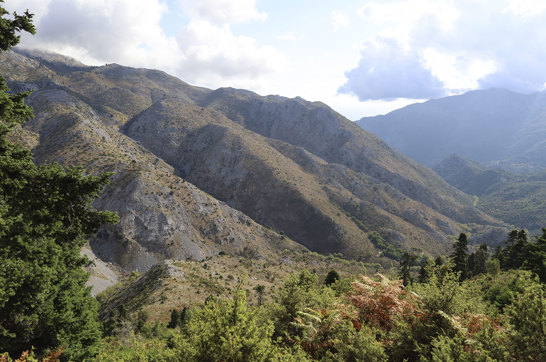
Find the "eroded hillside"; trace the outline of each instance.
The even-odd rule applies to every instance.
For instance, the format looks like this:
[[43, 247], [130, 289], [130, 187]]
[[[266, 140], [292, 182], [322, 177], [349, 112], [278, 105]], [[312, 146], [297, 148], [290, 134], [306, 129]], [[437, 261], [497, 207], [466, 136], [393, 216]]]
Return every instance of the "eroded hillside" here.
[[100, 67], [89, 67], [56, 55], [20, 51], [2, 56], [0, 70], [9, 77], [11, 89], [35, 89], [29, 100], [37, 116], [20, 131], [19, 138], [32, 146], [37, 160], [82, 165], [89, 172], [109, 171], [114, 173], [111, 184], [95, 206], [119, 212], [122, 222], [117, 226], [103, 230], [91, 243], [92, 250], [103, 259], [118, 263], [127, 269], [145, 269], [164, 258], [203, 258], [220, 252], [237, 253], [247, 246], [265, 255], [287, 248], [311, 250], [326, 253], [340, 252], [351, 258], [367, 261], [380, 261], [385, 247], [375, 235], [397, 250], [411, 250], [431, 254], [442, 253], [452, 249], [450, 237], [462, 231], [479, 234], [501, 223], [472, 207], [472, 198], [448, 184], [432, 171], [407, 158], [321, 103], [275, 96], [263, 97], [247, 91], [228, 89], [211, 90], [191, 86], [160, 71], [124, 67], [113, 64]]

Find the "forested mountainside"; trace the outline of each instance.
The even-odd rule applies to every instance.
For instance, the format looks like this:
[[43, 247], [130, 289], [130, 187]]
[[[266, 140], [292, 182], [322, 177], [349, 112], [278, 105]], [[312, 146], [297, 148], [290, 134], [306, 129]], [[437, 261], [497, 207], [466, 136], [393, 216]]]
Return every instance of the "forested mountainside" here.
[[451, 186], [430, 170], [409, 159], [323, 104], [275, 96], [262, 97], [248, 91], [231, 89], [210, 90], [189, 85], [160, 71], [129, 68], [114, 64], [90, 68], [58, 55], [20, 50], [2, 55], [0, 66], [13, 90], [34, 89], [27, 102], [34, 107], [35, 119], [25, 124], [18, 137], [31, 146], [37, 162], [56, 161], [65, 165], [82, 165], [88, 172], [113, 171], [112, 181], [96, 206], [120, 213], [120, 225], [103, 229], [90, 245], [98, 256], [120, 264], [125, 268], [145, 270], [164, 257], [189, 257], [198, 259], [224, 251], [235, 252], [248, 245], [264, 253], [285, 248], [301, 248], [290, 239], [311, 250], [326, 253], [340, 252], [350, 257], [368, 261], [378, 260], [380, 252], [390, 245], [397, 256], [406, 248], [434, 254], [448, 251], [452, 242], [448, 237], [465, 230], [477, 234], [503, 224], [472, 207], [472, 198]]
[[538, 171], [532, 173], [518, 174], [496, 168], [487, 168], [467, 159], [457, 155], [451, 155], [432, 168], [449, 183], [468, 194], [476, 196], [476, 206], [485, 212], [518, 227], [528, 229], [531, 234], [539, 234], [546, 218], [546, 170]]
[[528, 172], [546, 168], [546, 92], [525, 95], [502, 89], [473, 90], [461, 95], [447, 97], [407, 106], [384, 115], [372, 117], [365, 117], [356, 122], [363, 128], [377, 135], [402, 153], [423, 164], [431, 167], [451, 154], [456, 154], [484, 165], [502, 168], [507, 170]]

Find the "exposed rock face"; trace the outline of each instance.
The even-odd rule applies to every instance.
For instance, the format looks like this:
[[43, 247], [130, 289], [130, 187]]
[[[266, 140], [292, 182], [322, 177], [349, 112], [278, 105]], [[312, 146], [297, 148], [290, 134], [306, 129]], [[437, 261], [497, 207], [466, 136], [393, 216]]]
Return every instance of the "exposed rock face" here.
[[[118, 263], [128, 270], [146, 270], [164, 258], [203, 258], [221, 251], [236, 253], [248, 246], [264, 255], [288, 248], [307, 248], [324, 253], [341, 252], [351, 257], [366, 260], [377, 260], [377, 251], [366, 235], [372, 231], [380, 231], [386, 241], [403, 248], [416, 248], [428, 253], [444, 252], [452, 248], [446, 236], [463, 230], [462, 223], [473, 223], [476, 234], [500, 223], [472, 207], [472, 198], [449, 185], [433, 172], [402, 155], [323, 104], [275, 96], [261, 97], [251, 92], [231, 89], [210, 90], [191, 86], [162, 72], [111, 65], [100, 67], [84, 67], [67, 62], [57, 65], [51, 56], [10, 53], [0, 58], [0, 70], [9, 75], [12, 88], [37, 90], [29, 99], [37, 117], [25, 125], [18, 137], [32, 146], [37, 160], [83, 165], [88, 172], [111, 171], [114, 175], [102, 198], [96, 202], [96, 207], [117, 211], [121, 218], [121, 224], [103, 229], [90, 245], [100, 259]], [[265, 228], [253, 220], [276, 230]]]
[[[98, 256], [102, 261], [115, 263], [127, 270], [145, 271], [164, 258], [193, 259], [199, 260], [222, 251], [236, 254], [249, 246], [262, 256], [285, 249], [305, 249], [289, 239], [259, 225], [247, 216], [212, 197], [174, 174], [174, 169], [138, 143], [118, 132], [115, 122], [109, 114], [83, 101], [80, 96], [66, 88], [58, 85], [61, 81], [52, 74], [48, 74], [51, 80], [42, 82], [42, 86], [31, 83], [13, 83], [13, 88], [32, 88], [36, 90], [28, 99], [28, 103], [34, 107], [35, 118], [26, 124], [17, 136], [33, 146], [34, 155], [38, 162], [48, 162], [55, 161], [65, 165], [83, 165], [89, 173], [109, 171], [114, 173], [100, 200], [95, 201], [95, 207], [118, 212], [121, 219], [119, 224], [101, 229], [96, 237], [91, 240], [89, 255]], [[103, 277], [105, 285], [115, 279], [110, 276]], [[20, 56], [14, 53], [15, 64], [19, 64]], [[30, 59], [27, 64], [35, 64]]]

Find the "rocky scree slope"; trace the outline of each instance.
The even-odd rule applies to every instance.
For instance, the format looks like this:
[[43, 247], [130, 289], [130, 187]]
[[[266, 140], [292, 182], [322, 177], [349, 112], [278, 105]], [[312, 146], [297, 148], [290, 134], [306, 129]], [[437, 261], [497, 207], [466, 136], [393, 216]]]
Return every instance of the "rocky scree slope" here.
[[481, 233], [501, 223], [472, 207], [472, 198], [451, 186], [430, 170], [407, 158], [321, 103], [275, 96], [260, 97], [252, 92], [227, 88], [214, 90], [191, 86], [160, 71], [124, 67], [113, 64], [100, 67], [87, 67], [57, 60], [53, 65], [40, 53], [19, 51], [4, 56], [0, 63], [1, 71], [9, 76], [12, 86], [37, 89], [29, 101], [35, 107], [36, 119], [25, 125], [20, 137], [31, 144], [38, 160], [56, 160], [65, 164], [82, 164], [91, 172], [106, 170], [115, 172], [112, 183], [96, 206], [120, 212], [122, 225], [102, 232], [92, 243], [99, 254], [116, 255], [115, 261], [129, 267], [151, 265], [161, 255], [199, 258], [226, 249], [237, 250], [245, 243], [272, 252], [286, 246], [297, 248], [289, 239], [256, 224], [244, 214], [313, 250], [324, 253], [341, 252], [350, 257], [368, 261], [380, 261], [383, 247], [369, 233], [376, 232], [390, 245], [398, 249], [412, 249], [434, 254], [449, 251], [451, 246], [450, 236], [462, 231]]

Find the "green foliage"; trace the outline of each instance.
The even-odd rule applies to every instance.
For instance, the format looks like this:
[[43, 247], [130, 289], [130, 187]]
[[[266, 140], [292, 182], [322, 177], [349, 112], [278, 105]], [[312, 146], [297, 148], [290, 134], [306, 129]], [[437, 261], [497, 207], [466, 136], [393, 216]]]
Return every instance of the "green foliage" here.
[[190, 319], [187, 323], [183, 337], [174, 342], [178, 353], [179, 360], [192, 361], [258, 361], [273, 360], [280, 352], [271, 339], [274, 329], [273, 322], [262, 319], [259, 309], [251, 310], [247, 305], [245, 293], [240, 286], [236, 292], [233, 300], [221, 298], [215, 301], [210, 300], [200, 307], [193, 310]]
[[176, 338], [179, 336], [174, 333], [167, 338], [160, 338], [156, 337], [148, 338], [144, 338], [140, 336], [131, 335], [127, 340], [123, 341], [117, 338], [111, 337], [105, 338], [101, 343], [98, 355], [96, 357], [96, 361], [113, 362], [140, 362], [155, 361], [162, 362], [173, 361], [171, 362], [179, 361], [176, 350], [168, 347], [168, 338]]
[[417, 260], [417, 256], [407, 252], [403, 254], [403, 255], [399, 262], [400, 264], [400, 276], [402, 279], [404, 287], [405, 286], [412, 283], [413, 279], [411, 275], [411, 268]]
[[469, 255], [468, 260], [468, 271], [469, 275], [473, 276], [477, 276], [477, 275], [486, 273], [487, 271], [486, 265], [488, 260], [488, 247], [486, 244], [482, 244], [475, 252]]
[[500, 272], [500, 264], [499, 260], [495, 258], [496, 259], [491, 259], [486, 262], [486, 269], [487, 273], [493, 277], [496, 277]]
[[[293, 361], [319, 360], [324, 361], [500, 361], [519, 360], [544, 361], [544, 331], [546, 326], [544, 288], [529, 271], [513, 271], [500, 273], [494, 278], [487, 273], [461, 282], [451, 262], [443, 264], [426, 263], [428, 281], [405, 288], [399, 280], [391, 280], [381, 275], [377, 278], [363, 277], [352, 283], [347, 293], [335, 294], [331, 287], [318, 284], [316, 275], [305, 271], [290, 276], [277, 292], [276, 302], [262, 307], [249, 307], [241, 284], [232, 300], [223, 298], [211, 298], [203, 305], [194, 308], [183, 329], [164, 329], [156, 326], [157, 333], [138, 333], [106, 339], [98, 358], [102, 360], [139, 361], [157, 360], [214, 361], [272, 360]], [[502, 310], [493, 306], [500, 287], [511, 284], [512, 291]]]
[[466, 234], [462, 233], [459, 236], [457, 241], [454, 245], [454, 250], [450, 257], [453, 261], [453, 270], [459, 273], [459, 278], [461, 281], [465, 279], [469, 276], [468, 267], [468, 240]]
[[504, 247], [496, 249], [495, 257], [500, 261], [500, 266], [503, 270], [516, 269], [520, 268], [533, 271], [540, 279], [544, 283], [546, 283], [546, 229], [542, 228], [543, 235], [537, 236], [535, 241], [530, 241], [527, 236], [525, 230], [512, 230], [504, 244]]
[[276, 303], [270, 306], [270, 311], [275, 327], [274, 337], [282, 337], [285, 341], [292, 341], [296, 338], [301, 337], [301, 329], [295, 327], [292, 323], [301, 311], [307, 308], [316, 308], [329, 305], [334, 297], [334, 291], [330, 288], [319, 289], [317, 285], [318, 280], [316, 275], [304, 270], [301, 273], [292, 275], [288, 279], [278, 294]]
[[510, 324], [513, 328], [510, 334], [510, 338], [512, 342], [512, 350], [517, 359], [523, 360], [538, 361], [546, 359], [546, 302], [544, 286], [536, 283], [524, 287], [522, 291], [518, 294], [515, 301], [505, 309], [510, 319]]
[[[100, 337], [99, 326], [97, 320], [97, 305], [85, 286], [88, 276], [80, 269], [87, 261], [78, 254], [87, 236], [95, 232], [101, 224], [118, 221], [115, 214], [97, 211], [89, 207], [107, 182], [109, 175], [84, 176], [81, 168], [65, 169], [56, 164], [38, 166], [34, 164], [30, 151], [9, 141], [7, 135], [17, 125], [32, 117], [31, 109], [24, 105], [24, 99], [29, 93], [10, 94], [4, 79], [0, 77], [0, 351], [7, 351], [15, 356], [34, 345], [39, 355], [50, 349], [67, 346], [62, 358], [81, 359], [96, 355], [96, 345]], [[21, 16], [14, 14], [12, 20], [4, 18], [0, 19], [0, 49], [7, 50], [18, 43], [19, 37], [15, 32], [23, 30], [33, 33], [34, 29], [31, 23], [31, 16], [28, 12]], [[0, 12], [3, 16], [8, 13], [0, 6]]]
[[263, 303], [263, 298], [265, 291], [265, 286], [260, 284], [261, 285], [257, 285], [254, 289], [258, 295], [258, 306], [261, 306]]
[[[29, 14], [28, 9], [22, 16], [14, 12], [12, 19], [3, 17], [9, 14], [9, 12], [0, 6], [0, 50], [7, 51], [19, 43], [21, 37], [17, 33], [24, 31], [34, 34], [36, 29], [32, 23], [33, 14]], [[4, 0], [0, 0], [0, 4], [4, 2]]]
[[402, 258], [404, 251], [385, 241], [379, 233], [374, 231], [368, 235], [368, 239], [373, 243], [375, 247], [381, 250], [384, 256], [395, 260], [399, 260]]
[[431, 258], [426, 258], [424, 259], [423, 259], [420, 265], [418, 280], [419, 283], [424, 283], [428, 282], [430, 276], [430, 272], [434, 266], [434, 262], [429, 259]]
[[334, 270], [330, 270], [325, 279], [324, 284], [329, 286], [336, 282], [336, 281], [340, 279], [340, 276], [338, 272]]

